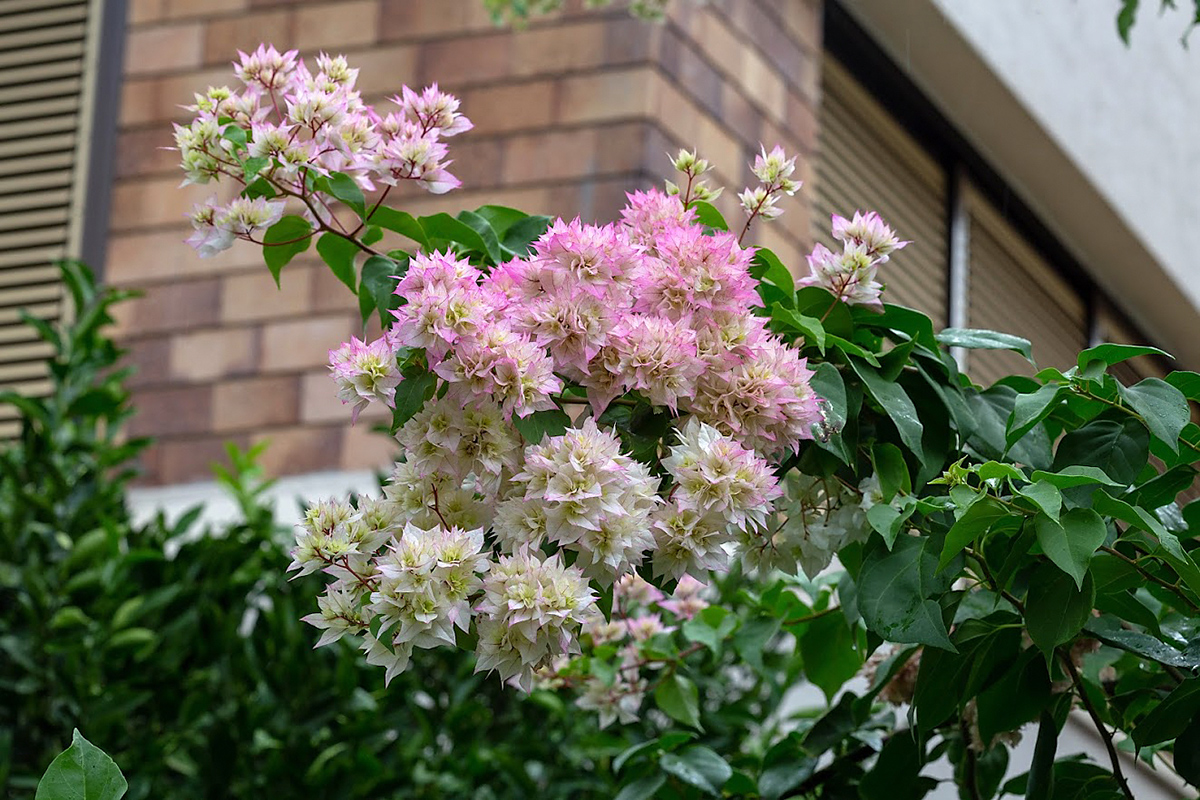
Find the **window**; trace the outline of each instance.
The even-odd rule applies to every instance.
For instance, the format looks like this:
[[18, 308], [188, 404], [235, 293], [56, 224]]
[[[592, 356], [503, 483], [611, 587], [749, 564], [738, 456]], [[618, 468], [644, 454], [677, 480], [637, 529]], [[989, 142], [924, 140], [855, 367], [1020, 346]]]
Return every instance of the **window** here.
[[[1074, 365], [1078, 351], [1097, 341], [1147, 342], [997, 174], [835, 2], [826, 3], [826, 54], [822, 69], [822, 101], [817, 155], [813, 229], [817, 240], [830, 245], [829, 222], [831, 213], [848, 215], [857, 209], [877, 210], [911, 245], [881, 269], [881, 279], [889, 284], [887, 299], [926, 312], [936, 325], [993, 329], [1029, 338], [1038, 367], [1067, 368]], [[1013, 352], [972, 350], [956, 354], [965, 373], [984, 386], [1007, 374], [1033, 374], [1034, 368], [1021, 356]], [[1161, 366], [1143, 357], [1115, 371], [1124, 383], [1161, 373]]]
[[[92, 177], [106, 196], [108, 155], [94, 160], [94, 149], [111, 145], [111, 119], [106, 127], [93, 112], [100, 98], [115, 93], [120, 61], [119, 39], [114, 43], [108, 33], [124, 27], [123, 3], [98, 0], [7, 0], [0, 8], [0, 390], [14, 390], [31, 396], [49, 388], [42, 360], [50, 351], [20, 319], [22, 311], [51, 322], [61, 314], [61, 289], [54, 261], [64, 258], [95, 258], [99, 247], [92, 234], [107, 224], [107, 204], [90, 204], [87, 222], [82, 210]], [[16, 433], [15, 410], [0, 406], [0, 439]]]

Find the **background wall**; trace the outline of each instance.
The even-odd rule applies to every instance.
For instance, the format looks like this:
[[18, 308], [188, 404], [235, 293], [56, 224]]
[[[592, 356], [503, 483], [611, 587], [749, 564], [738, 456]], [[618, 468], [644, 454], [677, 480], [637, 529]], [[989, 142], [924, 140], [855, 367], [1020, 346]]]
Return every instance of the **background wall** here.
[[[693, 146], [717, 166], [717, 180], [730, 186], [722, 208], [736, 215], [734, 193], [751, 179], [746, 164], [762, 141], [801, 153], [805, 178], [815, 143], [820, 56], [820, 4], [815, 0], [722, 0], [705, 4], [679, 3], [667, 25], [646, 25], [621, 11], [584, 12], [578, 2], [557, 16], [533, 22], [523, 31], [497, 30], [478, 0], [343, 0], [339, 2], [262, 2], [258, 0], [131, 0], [106, 280], [113, 285], [142, 288], [146, 296], [123, 307], [118, 333], [138, 367], [134, 432], [160, 438], [147, 457], [145, 482], [167, 484], [209, 478], [209, 463], [221, 456], [223, 442], [272, 439], [265, 465], [274, 474], [374, 467], [387, 461], [387, 440], [369, 433], [370, 417], [353, 429], [326, 373], [327, 351], [358, 329], [352, 298], [311, 256], [290, 264], [277, 291], [254, 248], [243, 246], [203, 262], [182, 242], [190, 230], [184, 214], [212, 193], [210, 186], [180, 188], [169, 123], [186, 120], [194, 91], [234, 82], [229, 61], [262, 40], [313, 55], [322, 50], [345, 53], [360, 72], [360, 87], [368, 101], [380, 102], [403, 84], [437, 83], [459, 95], [476, 129], [452, 141], [453, 168], [465, 189], [440, 198], [413, 192], [396, 201], [414, 213], [470, 208], [488, 202], [606, 222], [616, 215], [626, 191], [659, 182], [669, 171], [668, 151]], [[766, 229], [762, 241], [794, 263], [809, 246], [807, 199], [793, 200], [783, 223]]]

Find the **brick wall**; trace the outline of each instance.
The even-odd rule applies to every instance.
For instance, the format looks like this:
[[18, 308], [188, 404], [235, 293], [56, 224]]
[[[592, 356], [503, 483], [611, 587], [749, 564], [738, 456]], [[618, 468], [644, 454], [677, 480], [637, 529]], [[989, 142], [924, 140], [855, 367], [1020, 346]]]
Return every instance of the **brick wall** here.
[[[194, 92], [233, 81], [228, 65], [236, 51], [267, 41], [312, 55], [321, 50], [345, 53], [360, 70], [360, 87], [369, 101], [378, 102], [405, 83], [416, 86], [436, 81], [459, 96], [476, 129], [451, 141], [454, 167], [465, 189], [440, 197], [408, 192], [397, 203], [415, 213], [470, 208], [488, 202], [606, 222], [616, 216], [625, 191], [657, 183], [670, 172], [666, 152], [692, 145], [717, 166], [717, 179], [730, 189], [718, 205], [734, 220], [734, 194], [751, 179], [746, 163], [761, 142], [799, 152], [805, 179], [815, 145], [820, 41], [819, 0], [715, 0], [703, 5], [677, 1], [666, 24], [645, 24], [619, 11], [587, 12], [573, 7], [518, 31], [494, 28], [479, 0], [342, 0], [338, 2], [235, 0], [131, 0], [106, 279], [110, 284], [143, 289], [146, 295], [120, 308], [117, 333], [137, 366], [133, 432], [159, 438], [144, 464], [150, 484], [206, 479], [226, 440], [246, 444], [269, 437], [266, 465], [273, 474], [380, 466], [388, 461], [388, 441], [369, 432], [370, 417], [350, 428], [346, 409], [334, 398], [325, 366], [327, 351], [357, 329], [353, 298], [311, 255], [290, 264], [277, 291], [254, 248], [239, 246], [215, 259], [201, 260], [182, 242], [189, 232], [184, 213], [211, 193], [211, 187], [180, 188], [175, 154], [161, 148], [171, 145], [170, 122], [184, 120]], [[807, 194], [789, 202], [787, 216], [756, 234], [790, 263], [796, 263], [809, 240]]]

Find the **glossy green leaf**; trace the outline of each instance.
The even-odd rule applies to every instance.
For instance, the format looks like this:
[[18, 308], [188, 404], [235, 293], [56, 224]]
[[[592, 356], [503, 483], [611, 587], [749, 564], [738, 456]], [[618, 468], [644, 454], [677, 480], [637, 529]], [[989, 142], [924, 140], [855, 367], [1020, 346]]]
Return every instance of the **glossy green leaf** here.
[[681, 627], [682, 634], [690, 642], [703, 644], [714, 653], [719, 653], [723, 642], [734, 630], [738, 624], [738, 619], [722, 606], [709, 606], [691, 619], [685, 621]]
[[1120, 394], [1123, 401], [1141, 415], [1151, 433], [1164, 443], [1174, 452], [1178, 452], [1178, 438], [1190, 419], [1190, 410], [1188, 402], [1182, 392], [1165, 381], [1152, 377], [1143, 380], [1133, 386], [1120, 388]]
[[467, 251], [476, 253], [491, 260], [487, 241], [469, 225], [445, 213], [439, 213], [421, 217], [418, 221], [430, 241], [430, 245], [436, 248], [443, 242], [459, 245]]
[[340, 172], [332, 172], [328, 177], [328, 185], [330, 193], [349, 207], [362, 219], [366, 213], [366, 201], [361, 188], [352, 176]]
[[1030, 478], [1034, 481], [1048, 483], [1060, 489], [1064, 489], [1091, 484], [1098, 484], [1121, 488], [1125, 485], [1115, 481], [1102, 469], [1098, 467], [1082, 465], [1070, 465], [1064, 467], [1056, 472], [1050, 472], [1039, 470], [1033, 472]]
[[617, 794], [614, 800], [648, 800], [655, 797], [666, 781], [666, 777], [659, 772], [643, 777], [623, 786]]
[[534, 412], [524, 417], [514, 415], [512, 421], [514, 425], [528, 443], [535, 444], [540, 443], [545, 436], [561, 436], [571, 424], [570, 417], [564, 412], [558, 409]]
[[865, 559], [857, 581], [857, 607], [868, 627], [887, 641], [902, 643], [920, 643], [953, 650], [940, 607], [932, 598], [948, 590], [960, 567], [938, 571], [937, 546], [927, 537], [901, 536], [890, 552], [883, 546], [876, 546]]
[[1132, 736], [1138, 747], [1147, 747], [1176, 738], [1185, 731], [1193, 720], [1200, 717], [1200, 678], [1193, 678], [1178, 685], [1143, 718], [1136, 722], [1133, 729]]
[[802, 314], [779, 303], [774, 303], [771, 312], [772, 320], [780, 326], [782, 330], [795, 332], [803, 335], [805, 345], [812, 344], [823, 356], [825, 352], [826, 336], [824, 328], [819, 319]]
[[763, 800], [778, 800], [799, 786], [814, 774], [819, 763], [818, 759], [810, 757], [773, 765], [764, 769], [758, 780], [757, 789]]
[[1027, 499], [1040, 509], [1047, 517], [1056, 523], [1059, 522], [1063, 500], [1061, 492], [1055, 485], [1046, 481], [1041, 480], [1018, 488], [1018, 494]]
[[502, 246], [508, 251], [517, 256], [525, 256], [531, 251], [532, 243], [542, 236], [548, 228], [552, 221], [550, 217], [537, 215], [528, 217], [515, 223], [507, 229], [502, 238]]
[[294, 257], [307, 249], [311, 241], [313, 230], [308, 220], [294, 215], [287, 215], [267, 230], [263, 236], [263, 256], [267, 266], [278, 287], [280, 283], [280, 272]]
[[952, 526], [947, 534], [938, 563], [938, 569], [942, 570], [961, 554], [963, 550], [985, 533], [998, 521], [1007, 517], [1012, 513], [1004, 506], [990, 497], [985, 497], [972, 504]]
[[1047, 384], [1030, 394], [1021, 394], [1016, 397], [1012, 415], [1007, 423], [1006, 442], [1009, 447], [1020, 439], [1053, 411], [1061, 396], [1069, 390], [1063, 385]]
[[1038, 542], [1046, 556], [1064, 572], [1074, 580], [1078, 589], [1082, 590], [1083, 582], [1093, 555], [1106, 539], [1107, 529], [1103, 520], [1095, 511], [1085, 508], [1076, 508], [1068, 511], [1057, 521], [1045, 515], [1038, 515], [1034, 522]]
[[1077, 364], [1080, 371], [1086, 370], [1089, 365], [1097, 362], [1107, 367], [1142, 355], [1157, 355], [1170, 358], [1169, 354], [1157, 348], [1147, 346], [1105, 343], [1084, 350], [1078, 355]]
[[406, 371], [396, 389], [394, 398], [393, 427], [397, 429], [418, 412], [433, 395], [437, 385], [437, 376], [420, 368], [410, 374]]
[[702, 224], [710, 228], [721, 231], [728, 231], [728, 225], [722, 214], [710, 203], [703, 201], [695, 201], [689, 205], [695, 211], [697, 220]]
[[712, 749], [702, 745], [691, 745], [675, 753], [666, 753], [661, 758], [659, 764], [662, 771], [678, 778], [685, 783], [692, 785], [713, 796], [720, 796], [721, 788], [732, 775], [732, 769], [722, 757]]
[[886, 380], [871, 366], [856, 359], [851, 359], [851, 366], [861, 379], [871, 395], [879, 404], [895, 425], [904, 444], [917, 456], [918, 460], [924, 461], [924, 451], [922, 445], [923, 427], [912, 401], [902, 387], [896, 383]]
[[408, 238], [420, 246], [422, 250], [428, 251], [430, 247], [429, 238], [419, 221], [410, 214], [385, 206], [376, 208], [370, 218], [371, 223], [399, 234]]
[[360, 309], [364, 324], [373, 312], [378, 311], [382, 328], [388, 328], [393, 322], [393, 316], [389, 312], [399, 307], [402, 299], [395, 293], [398, 282], [398, 277], [402, 277], [408, 270], [408, 259], [397, 262], [386, 256], [372, 255], [362, 265], [359, 291]]
[[1132, 484], [1148, 461], [1149, 455], [1149, 436], [1146, 430], [1136, 419], [1125, 417], [1119, 420], [1100, 419], [1090, 422], [1063, 436], [1057, 447], [1052, 468], [1056, 472], [1061, 472], [1069, 467], [1083, 465], [1101, 469], [1114, 480], [1124, 485]]
[[1181, 650], [1154, 636], [1127, 628], [1119, 619], [1107, 613], [1089, 620], [1085, 627], [1086, 632], [1108, 645], [1130, 652], [1152, 661], [1182, 670], [1194, 677], [1200, 677], [1200, 637], [1189, 642], [1185, 648]]
[[773, 252], [766, 248], [760, 248], [755, 251], [753, 262], [752, 272], [759, 275], [759, 281], [775, 286], [782, 292], [785, 298], [785, 306], [794, 305], [795, 287], [793, 277], [787, 268]]
[[355, 259], [360, 249], [350, 240], [334, 232], [326, 232], [317, 241], [316, 250], [335, 276], [353, 292], [357, 293]]
[[1031, 342], [1027, 339], [1010, 334], [987, 330], [959, 328], [946, 328], [937, 335], [937, 340], [945, 346], [972, 349], [990, 349], [1009, 350], [1019, 353], [1032, 362]]
[[847, 680], [857, 674], [864, 662], [856, 647], [855, 636], [847, 624], [843, 615], [835, 613], [819, 617], [806, 625], [804, 632], [799, 637], [799, 647], [804, 664], [805, 674], [811, 682], [823, 691], [827, 699], [831, 701]]
[[37, 787], [35, 800], [118, 800], [126, 794], [127, 784], [118, 767], [110, 757], [83, 737], [76, 729], [72, 737], [72, 744], [52, 761]]
[[462, 211], [457, 215], [457, 219], [476, 231], [485, 245], [485, 252], [492, 263], [499, 264], [505, 257], [497, 233], [488, 220], [475, 212], [467, 211]]
[[654, 693], [655, 703], [660, 710], [676, 721], [702, 730], [699, 713], [698, 689], [692, 681], [676, 672], [661, 682]]
[[1173, 766], [1178, 775], [1194, 787], [1200, 787], [1200, 716], [1197, 716], [1176, 739], [1173, 749]]
[[1184, 549], [1177, 536], [1168, 531], [1151, 512], [1112, 497], [1104, 492], [1098, 492], [1094, 495], [1093, 506], [1099, 513], [1112, 516], [1153, 535], [1158, 541], [1158, 552], [1176, 571], [1193, 593], [1200, 595], [1200, 569], [1188, 551]]
[[1078, 634], [1090, 617], [1096, 595], [1090, 574], [1085, 574], [1081, 589], [1075, 585], [1075, 579], [1054, 565], [1044, 564], [1038, 568], [1030, 579], [1029, 590], [1025, 603], [1027, 629], [1031, 639], [1044, 653], [1049, 654], [1058, 646], [1071, 640]]

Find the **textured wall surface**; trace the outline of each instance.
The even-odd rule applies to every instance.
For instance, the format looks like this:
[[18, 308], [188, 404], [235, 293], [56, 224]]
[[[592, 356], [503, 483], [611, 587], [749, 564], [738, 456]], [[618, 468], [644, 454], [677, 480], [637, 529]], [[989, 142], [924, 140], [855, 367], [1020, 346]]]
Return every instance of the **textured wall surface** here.
[[[420, 193], [403, 193], [396, 204], [414, 212], [452, 211], [489, 202], [607, 222], [616, 215], [626, 191], [656, 183], [669, 172], [667, 152], [685, 145], [698, 147], [730, 190], [720, 203], [732, 220], [734, 195], [750, 177], [746, 162], [763, 142], [801, 153], [805, 178], [816, 140], [821, 8], [817, 0], [720, 0], [700, 6], [682, 2], [665, 25], [646, 24], [617, 11], [586, 12], [575, 7], [516, 31], [495, 28], [479, 0], [345, 0], [333, 2], [238, 0], [131, 0], [106, 280], [113, 285], [141, 288], [146, 296], [121, 308], [119, 334], [137, 366], [134, 432], [159, 438], [146, 460], [146, 483], [166, 484], [205, 479], [227, 440], [244, 444], [270, 437], [265, 463], [274, 474], [374, 467], [387, 462], [388, 442], [369, 432], [369, 416], [353, 429], [326, 373], [327, 351], [357, 330], [353, 298], [310, 254], [288, 266], [277, 291], [254, 248], [241, 247], [202, 261], [182, 241], [189, 233], [185, 212], [212, 193], [211, 187], [180, 187], [169, 123], [188, 119], [183, 106], [209, 85], [231, 84], [230, 60], [263, 40], [311, 54], [342, 51], [361, 72], [359, 87], [370, 102], [381, 102], [402, 85], [434, 82], [459, 95], [476, 129], [449, 142], [463, 189], [437, 199]], [[781, 222], [762, 233], [761, 241], [795, 263], [809, 240], [806, 199], [798, 195]]]

